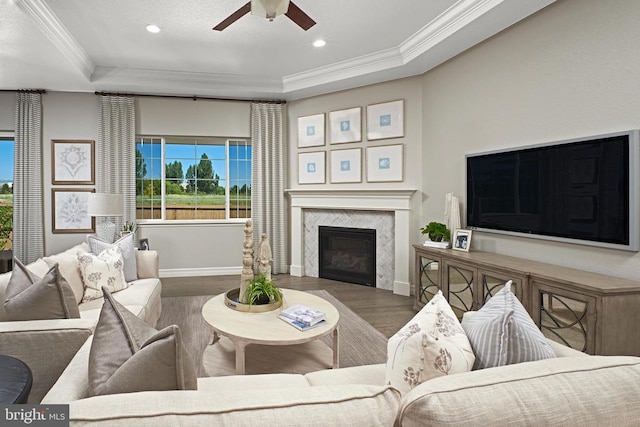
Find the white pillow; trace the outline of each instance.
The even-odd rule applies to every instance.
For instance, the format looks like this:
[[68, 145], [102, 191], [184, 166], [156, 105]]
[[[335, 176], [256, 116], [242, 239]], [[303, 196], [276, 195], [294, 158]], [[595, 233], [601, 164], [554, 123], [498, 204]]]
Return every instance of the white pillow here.
[[386, 382], [396, 388], [404, 395], [413, 388], [427, 380], [441, 376], [471, 371], [475, 358], [470, 343], [453, 311], [440, 290], [400, 331], [389, 339], [387, 351]]
[[472, 345], [476, 358], [474, 369], [480, 369], [556, 357], [554, 350], [547, 342], [544, 336], [535, 324], [524, 307], [511, 291], [511, 281], [510, 281], [478, 311], [471, 317], [464, 317], [462, 325]]
[[124, 272], [125, 278], [128, 282], [137, 280], [137, 270], [134, 237], [135, 237], [135, 233], [130, 233], [115, 241], [113, 244], [105, 242], [92, 235], [87, 235], [87, 242], [92, 254], [97, 255], [114, 246], [120, 246], [124, 260]]
[[121, 249], [117, 244], [97, 255], [92, 254], [84, 251], [78, 251], [77, 255], [85, 288], [83, 299], [84, 302], [103, 297], [102, 286], [106, 287], [112, 293], [127, 288], [129, 285], [125, 279], [123, 271], [123, 267], [124, 263]]

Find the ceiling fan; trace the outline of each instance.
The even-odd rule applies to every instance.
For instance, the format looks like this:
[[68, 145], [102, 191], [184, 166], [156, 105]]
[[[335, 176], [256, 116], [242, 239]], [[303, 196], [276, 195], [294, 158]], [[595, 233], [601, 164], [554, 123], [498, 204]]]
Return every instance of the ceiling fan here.
[[250, 12], [253, 15], [264, 17], [272, 21], [276, 17], [280, 15], [285, 15], [304, 30], [307, 30], [317, 23], [290, 0], [251, 0], [236, 11], [213, 28], [213, 30], [219, 31], [223, 30], [243, 16]]

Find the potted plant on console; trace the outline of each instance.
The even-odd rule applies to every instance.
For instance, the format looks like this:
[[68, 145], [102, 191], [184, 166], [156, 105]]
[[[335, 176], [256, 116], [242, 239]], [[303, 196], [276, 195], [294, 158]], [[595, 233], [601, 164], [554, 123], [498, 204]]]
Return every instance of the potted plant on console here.
[[447, 228], [445, 224], [433, 221], [428, 223], [425, 227], [421, 228], [421, 233], [427, 235], [429, 239], [423, 243], [424, 246], [440, 248], [450, 248], [451, 231]]

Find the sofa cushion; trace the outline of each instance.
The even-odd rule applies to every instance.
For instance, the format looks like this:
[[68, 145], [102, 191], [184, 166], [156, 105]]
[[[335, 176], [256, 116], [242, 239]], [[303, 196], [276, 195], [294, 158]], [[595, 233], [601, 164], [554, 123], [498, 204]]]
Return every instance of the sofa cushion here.
[[632, 396], [640, 396], [640, 358], [620, 356], [591, 356], [587, 357], [563, 357], [475, 371], [466, 374], [439, 378], [423, 383], [404, 397], [398, 419], [398, 425], [404, 427], [468, 425], [488, 426], [519, 425], [541, 426], [558, 425], [587, 426], [628, 426], [637, 425], [640, 414], [640, 407]]
[[64, 277], [69, 284], [75, 296], [76, 304], [79, 304], [82, 300], [84, 293], [84, 284], [80, 269], [80, 265], [76, 254], [74, 253], [63, 252], [62, 253], [42, 258], [47, 264], [51, 268], [54, 264], [58, 264], [59, 273]]
[[14, 268], [6, 288], [4, 306], [5, 312], [9, 320], [40, 320], [51, 319], [80, 318], [79, 312], [72, 289], [64, 278], [59, 272], [57, 263], [41, 278], [31, 273], [18, 259], [14, 257]]
[[95, 236], [91, 235], [87, 235], [87, 241], [91, 253], [98, 255], [104, 251], [114, 246], [119, 246], [122, 252], [124, 261], [124, 275], [127, 282], [133, 281], [138, 278], [137, 271], [135, 241], [134, 243], [135, 234], [129, 233], [113, 243], [104, 242]]
[[183, 390], [196, 389], [197, 383], [194, 361], [184, 347], [179, 327], [174, 324], [158, 331], [139, 319], [114, 299], [106, 287], [103, 287], [104, 301], [92, 343], [89, 359], [89, 383], [92, 396], [119, 393], [128, 393], [140, 391]]
[[470, 344], [460, 323], [442, 293], [440, 290], [401, 330], [389, 339], [387, 349], [386, 382], [396, 388], [404, 395], [412, 389], [423, 382], [436, 377], [471, 371], [475, 358]]
[[301, 427], [309, 426], [318, 427], [334, 426], [349, 427], [376, 426], [393, 426], [399, 406], [399, 392], [391, 387], [359, 385], [324, 387], [294, 388], [280, 388], [275, 382], [273, 390], [243, 390], [185, 391], [145, 392], [126, 395], [99, 396], [72, 402], [70, 406], [71, 425], [83, 425], [112, 427], [127, 426], [145, 427], [189, 425], [194, 426], [227, 426], [250, 427], [292, 426]]
[[123, 272], [123, 260], [121, 248], [116, 245], [104, 251], [98, 255], [82, 251], [78, 251], [77, 256], [85, 288], [82, 302], [97, 299], [102, 297], [102, 287], [106, 287], [111, 292], [116, 292], [126, 288], [130, 285], [125, 279]]
[[470, 341], [476, 357], [474, 369], [481, 369], [555, 357], [555, 353], [516, 296], [511, 292], [511, 280], [472, 317], [463, 319], [462, 325]]

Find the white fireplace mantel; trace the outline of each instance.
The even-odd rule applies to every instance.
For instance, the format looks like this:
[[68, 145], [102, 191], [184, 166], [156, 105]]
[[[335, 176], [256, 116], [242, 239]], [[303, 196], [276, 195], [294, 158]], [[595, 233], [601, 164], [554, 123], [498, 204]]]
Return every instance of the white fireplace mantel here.
[[289, 195], [291, 203], [291, 258], [290, 275], [301, 277], [305, 275], [304, 268], [304, 238], [303, 209], [338, 209], [394, 211], [395, 243], [395, 275], [393, 287], [394, 293], [409, 296], [410, 292], [410, 243], [411, 239], [410, 226], [410, 219], [411, 199], [416, 189], [288, 189], [284, 191]]

